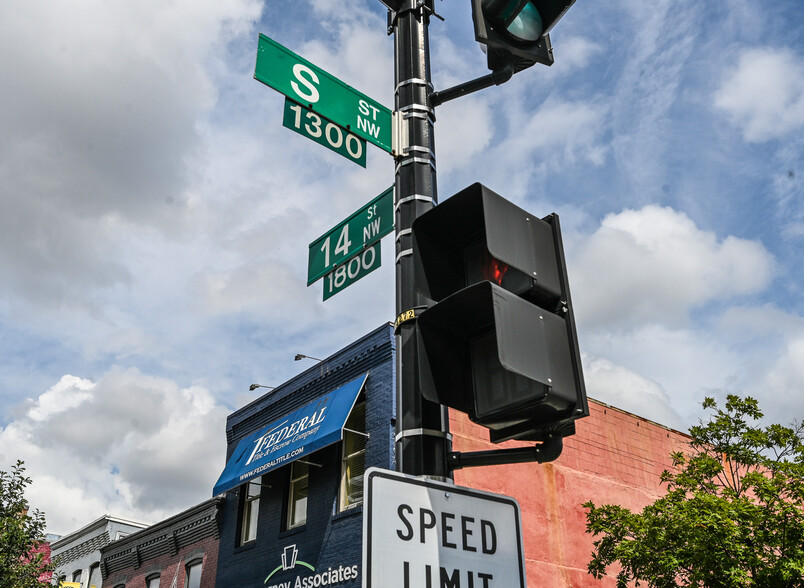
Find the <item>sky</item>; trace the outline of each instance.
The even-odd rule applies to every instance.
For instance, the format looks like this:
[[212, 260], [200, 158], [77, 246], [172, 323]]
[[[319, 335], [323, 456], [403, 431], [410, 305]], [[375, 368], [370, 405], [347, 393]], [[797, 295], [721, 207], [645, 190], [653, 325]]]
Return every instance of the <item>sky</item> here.
[[[365, 169], [282, 126], [283, 96], [252, 78], [260, 32], [380, 102], [393, 108], [393, 37], [386, 34], [386, 10], [379, 0], [76, 0], [4, 0], [0, 27], [0, 467], [6, 471], [20, 458], [33, 482], [26, 497], [47, 516], [48, 531], [64, 535], [105, 514], [153, 523], [208, 498], [225, 462], [225, 418], [265, 390], [248, 391], [250, 383], [277, 386], [315, 363], [293, 360], [297, 352], [322, 359], [394, 317], [393, 242], [385, 238], [381, 268], [324, 302], [321, 282], [306, 287], [308, 245], [394, 183], [391, 155], [370, 145]], [[804, 272], [800, 266], [804, 241], [804, 22], [798, 0], [779, 0], [770, 12], [761, 0], [615, 0], [607, 2], [578, 1], [551, 32], [555, 64], [525, 69], [506, 83], [438, 106], [435, 126], [439, 200], [479, 181], [533, 214], [560, 216], [588, 396], [682, 431], [700, 419], [705, 396], [752, 395], [772, 422], [788, 423], [804, 414]], [[485, 57], [474, 39], [469, 0], [438, 0], [430, 29], [432, 81], [438, 90], [487, 74]]]

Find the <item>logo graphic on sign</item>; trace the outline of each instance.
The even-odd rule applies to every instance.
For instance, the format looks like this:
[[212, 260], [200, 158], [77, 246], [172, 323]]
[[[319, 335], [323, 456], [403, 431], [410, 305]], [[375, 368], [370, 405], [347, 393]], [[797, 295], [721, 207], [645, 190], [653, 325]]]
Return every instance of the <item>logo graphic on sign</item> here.
[[[296, 544], [285, 546], [281, 556], [281, 563], [268, 575], [264, 581], [265, 588], [309, 588], [334, 587], [348, 581], [357, 579], [359, 575], [359, 565], [333, 565], [316, 573], [316, 568], [308, 563], [298, 560], [298, 550]], [[271, 579], [280, 572], [287, 572], [295, 569], [297, 565], [307, 568], [312, 572], [296, 572], [295, 579], [281, 575], [270, 584]]]
[[285, 547], [281, 556], [282, 563], [273, 570], [265, 579], [264, 583], [267, 584], [271, 577], [281, 570], [282, 571], [286, 571], [294, 569], [297, 563], [309, 569], [314, 572], [315, 568], [311, 565], [305, 562], [297, 560], [298, 552], [295, 544]]

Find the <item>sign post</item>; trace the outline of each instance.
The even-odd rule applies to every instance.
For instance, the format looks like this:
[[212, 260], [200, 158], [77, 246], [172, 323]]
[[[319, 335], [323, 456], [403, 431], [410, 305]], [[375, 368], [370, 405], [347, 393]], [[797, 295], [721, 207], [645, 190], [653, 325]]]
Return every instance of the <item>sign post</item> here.
[[[434, 135], [435, 115], [428, 96], [432, 88], [429, 55], [429, 18], [437, 12], [433, 0], [404, 0], [394, 14], [395, 62], [395, 110], [407, 118], [406, 128], [398, 141], [407, 147], [395, 156], [396, 216], [395, 227], [396, 317], [414, 315], [414, 310], [427, 305], [428, 301], [415, 285], [412, 234], [411, 228], [414, 220], [437, 204], [436, 154]], [[399, 471], [409, 474], [451, 479], [448, 458], [451, 447], [448, 408], [422, 397], [415, 319], [400, 323], [396, 330], [397, 350], [397, 373], [396, 464]]]
[[366, 501], [363, 518], [363, 588], [415, 588], [445, 586], [481, 588], [526, 588], [526, 581], [520, 511], [517, 501], [513, 498], [371, 467], [366, 473]]

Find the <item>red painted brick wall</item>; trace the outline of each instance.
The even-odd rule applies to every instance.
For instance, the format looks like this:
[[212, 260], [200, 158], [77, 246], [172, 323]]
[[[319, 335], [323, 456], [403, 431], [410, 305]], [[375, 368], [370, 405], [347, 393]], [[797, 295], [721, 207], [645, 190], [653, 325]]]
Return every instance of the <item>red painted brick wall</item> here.
[[[565, 439], [563, 452], [556, 461], [545, 464], [536, 463], [462, 469], [455, 472], [455, 482], [460, 485], [512, 496], [521, 506], [528, 588], [614, 588], [616, 583], [612, 576], [597, 581], [587, 574], [586, 567], [591, 555], [593, 538], [585, 532], [585, 510], [581, 505], [590, 499], [597, 504], [615, 503], [637, 511], [665, 493], [659, 479], [662, 471], [671, 468], [670, 453], [686, 448], [687, 436], [618, 409], [590, 400], [590, 416], [576, 422], [576, 435]], [[487, 430], [469, 421], [464, 414], [450, 411], [450, 426], [453, 437], [453, 449], [457, 451], [476, 451], [525, 445], [511, 441], [497, 446], [489, 442]]]
[[127, 568], [115, 573], [103, 581], [103, 588], [112, 588], [121, 582], [121, 576], [125, 576], [125, 588], [145, 588], [145, 578], [155, 573], [154, 566], [161, 566], [160, 588], [170, 588], [177, 566], [180, 566], [176, 586], [180, 588], [185, 588], [185, 565], [197, 557], [193, 555], [198, 549], [203, 549], [201, 588], [214, 588], [217, 569], [219, 540], [213, 537], [209, 537], [181, 549], [174, 555], [168, 554], [151, 559], [143, 560], [142, 565], [137, 568]]

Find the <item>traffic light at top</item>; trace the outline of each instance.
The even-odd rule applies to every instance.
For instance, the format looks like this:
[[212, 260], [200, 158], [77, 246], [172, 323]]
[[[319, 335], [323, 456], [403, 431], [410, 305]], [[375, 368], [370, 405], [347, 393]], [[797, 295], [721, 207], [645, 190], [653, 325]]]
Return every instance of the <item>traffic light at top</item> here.
[[471, 0], [476, 40], [487, 46], [488, 64], [489, 69], [496, 71], [512, 65], [515, 73], [538, 63], [550, 66], [553, 62], [552, 49], [548, 33], [576, 0]]
[[474, 184], [417, 218], [412, 227], [416, 287], [434, 303], [417, 318], [420, 387], [425, 398], [467, 413], [472, 420], [488, 428], [492, 442], [514, 439], [542, 441], [552, 435], [565, 436], [574, 432], [574, 420], [589, 415], [557, 214], [538, 219], [480, 184]]

